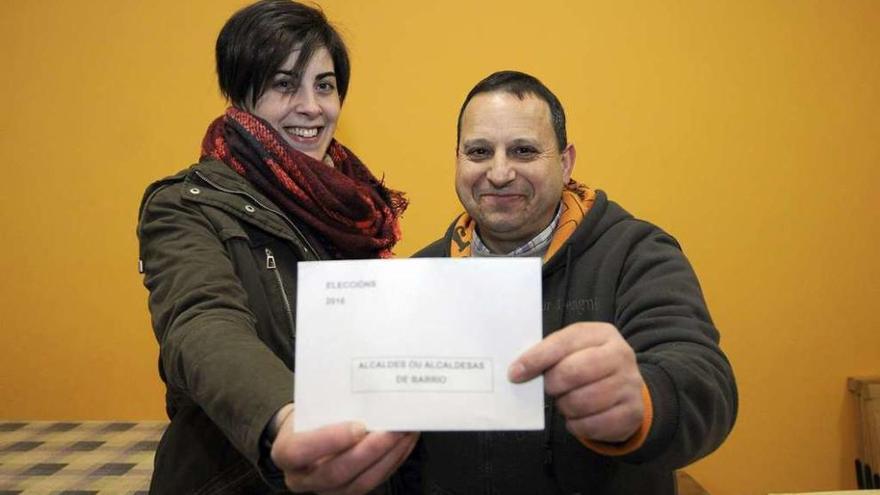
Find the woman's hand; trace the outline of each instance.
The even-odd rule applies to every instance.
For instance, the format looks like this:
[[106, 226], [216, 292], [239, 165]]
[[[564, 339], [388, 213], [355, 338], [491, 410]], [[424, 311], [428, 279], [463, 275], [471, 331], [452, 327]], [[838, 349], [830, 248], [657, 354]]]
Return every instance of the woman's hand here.
[[293, 412], [284, 418], [272, 447], [271, 457], [276, 466], [284, 472], [286, 487], [295, 492], [315, 492], [325, 494], [341, 494], [350, 495], [366, 493], [388, 478], [408, 456], [418, 439], [419, 433], [366, 432], [362, 424], [354, 423], [340, 423], [305, 432], [293, 432]]

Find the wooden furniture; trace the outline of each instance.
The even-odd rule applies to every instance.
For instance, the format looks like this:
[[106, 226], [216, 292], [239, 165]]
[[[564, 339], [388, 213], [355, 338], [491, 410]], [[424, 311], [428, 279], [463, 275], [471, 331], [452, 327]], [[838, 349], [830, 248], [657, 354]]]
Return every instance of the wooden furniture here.
[[858, 402], [858, 457], [855, 462], [857, 485], [860, 489], [880, 489], [880, 375], [870, 377], [852, 377], [848, 379], [848, 388], [855, 396]]
[[676, 471], [676, 477], [677, 495], [710, 495], [696, 480], [684, 471]]

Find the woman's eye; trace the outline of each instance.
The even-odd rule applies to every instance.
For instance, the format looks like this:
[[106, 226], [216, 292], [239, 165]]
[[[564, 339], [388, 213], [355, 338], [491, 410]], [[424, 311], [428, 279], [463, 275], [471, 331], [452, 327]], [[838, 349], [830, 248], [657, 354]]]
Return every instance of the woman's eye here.
[[283, 79], [275, 81], [273, 85], [276, 90], [286, 93], [295, 91], [296, 88], [292, 81], [288, 79]]
[[336, 88], [334, 84], [330, 82], [319, 82], [317, 85], [317, 90], [322, 93], [331, 93], [335, 92]]

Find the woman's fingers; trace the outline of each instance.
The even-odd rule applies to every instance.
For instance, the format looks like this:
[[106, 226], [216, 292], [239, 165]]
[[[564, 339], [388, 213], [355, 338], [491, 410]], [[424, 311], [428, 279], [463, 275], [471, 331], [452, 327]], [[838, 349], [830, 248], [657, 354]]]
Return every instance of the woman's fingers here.
[[362, 473], [383, 460], [408, 436], [402, 433], [375, 432], [368, 434], [359, 442], [347, 450], [320, 459], [308, 467], [286, 472], [286, 482], [291, 489], [300, 491], [331, 492], [344, 491]]
[[359, 423], [340, 423], [313, 430], [295, 433], [291, 428], [284, 427], [280, 430], [272, 448], [271, 457], [276, 466], [284, 471], [296, 471], [309, 468], [322, 458], [348, 450], [365, 438], [366, 432], [364, 426]]
[[327, 495], [359, 495], [368, 492], [377, 486], [394, 473], [410, 454], [419, 437], [419, 433], [407, 433], [402, 436], [387, 453], [375, 463], [367, 468], [356, 477], [346, 486], [340, 490], [331, 492]]

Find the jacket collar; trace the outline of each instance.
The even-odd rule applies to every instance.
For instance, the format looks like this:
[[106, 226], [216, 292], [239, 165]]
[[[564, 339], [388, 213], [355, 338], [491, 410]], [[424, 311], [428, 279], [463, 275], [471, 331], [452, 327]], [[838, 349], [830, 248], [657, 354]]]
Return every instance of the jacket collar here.
[[191, 166], [188, 175], [192, 176], [197, 174], [211, 183], [219, 186], [223, 189], [242, 192], [253, 197], [259, 202], [265, 205], [271, 205], [272, 208], [280, 211], [274, 203], [258, 190], [247, 180], [226, 164], [220, 161], [212, 159], [205, 159], [205, 160]]
[[[327, 257], [327, 253], [307, 235], [303, 227], [283, 213], [281, 209], [263, 194], [253, 187], [249, 181], [222, 162], [214, 160], [205, 160], [190, 167], [186, 174], [182, 193], [186, 199], [220, 208], [242, 221], [297, 244], [312, 256], [322, 259]], [[208, 190], [202, 191], [205, 186]]]

